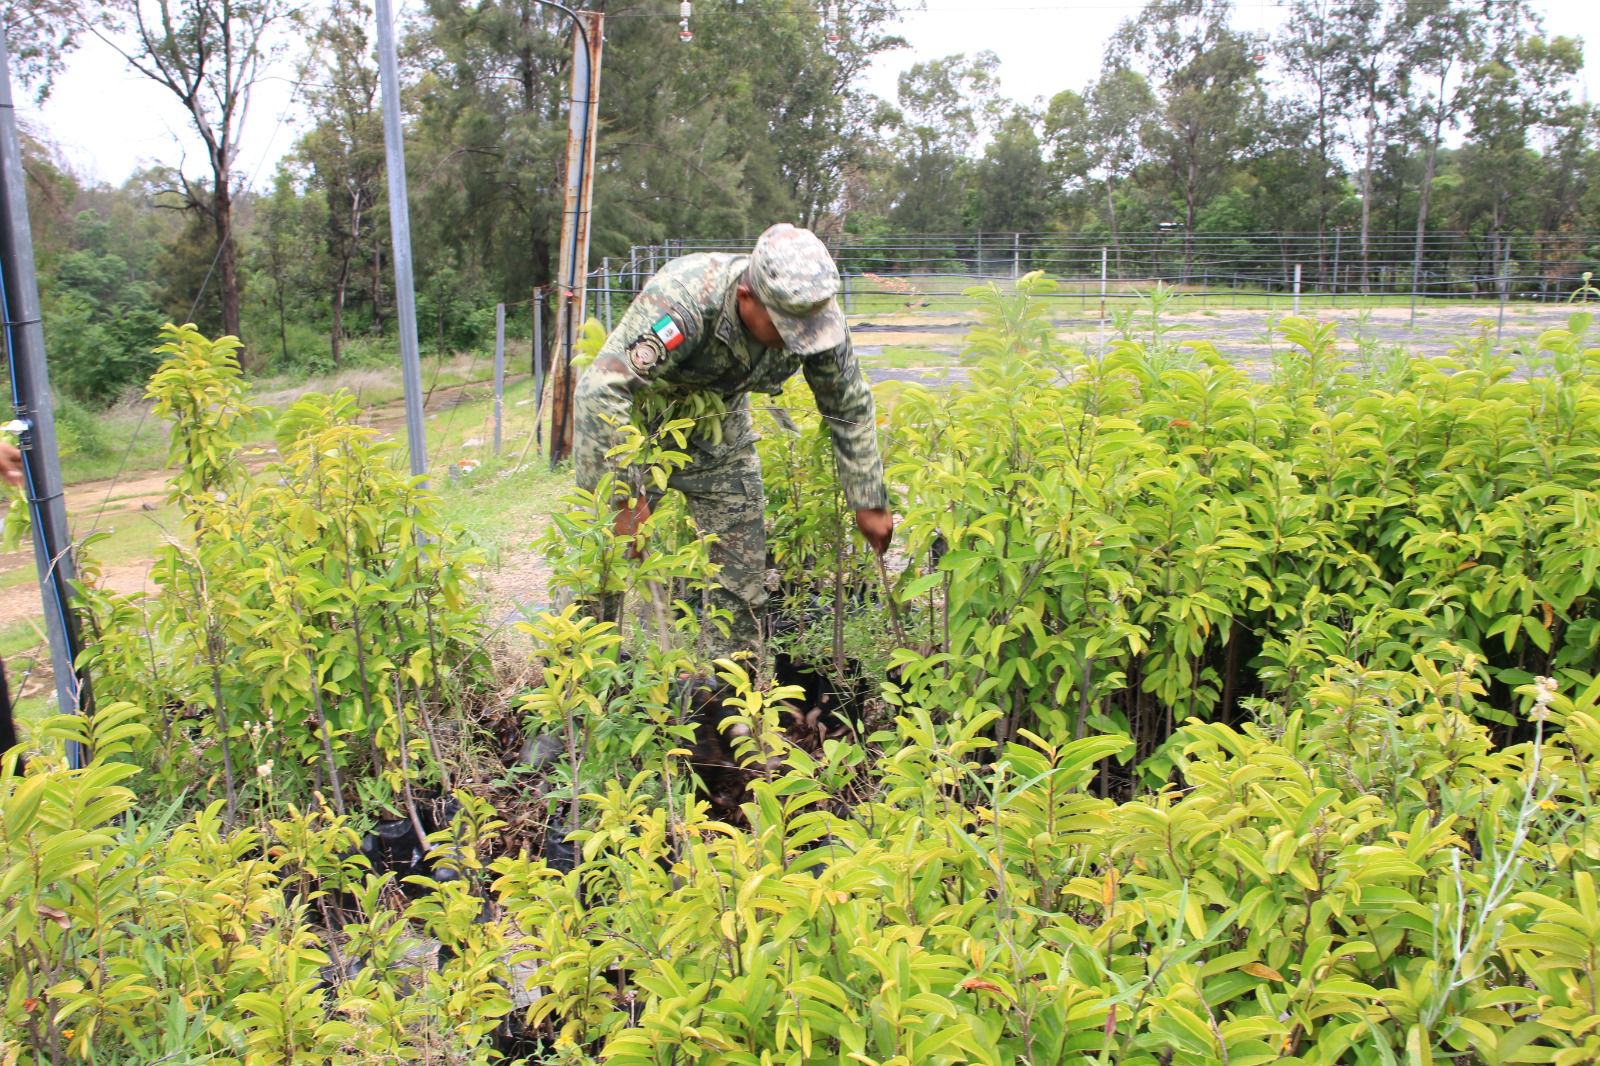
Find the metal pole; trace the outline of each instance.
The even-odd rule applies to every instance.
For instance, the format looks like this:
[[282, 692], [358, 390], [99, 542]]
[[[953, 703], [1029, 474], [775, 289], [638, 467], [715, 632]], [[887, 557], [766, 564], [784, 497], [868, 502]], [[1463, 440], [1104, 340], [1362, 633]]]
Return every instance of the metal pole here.
[[1300, 312], [1300, 299], [1302, 275], [1302, 264], [1296, 263], [1294, 269], [1293, 294], [1293, 313], [1297, 316]]
[[1510, 236], [1502, 232], [1500, 239], [1503, 244], [1505, 253], [1502, 259], [1499, 283], [1499, 309], [1497, 323], [1497, 343], [1502, 339], [1504, 318], [1509, 297], [1509, 275], [1511, 259], [1510, 242]]
[[[67, 609], [76, 572], [66, 514], [46, 359], [25, 186], [4, 35], [0, 33], [0, 292], [3, 296], [4, 338], [18, 420], [26, 425], [20, 433], [27, 500], [32, 512], [34, 550], [60, 713], [75, 713], [91, 705], [88, 678], [77, 673], [74, 660], [80, 645], [76, 617]], [[86, 762], [83, 746], [73, 740], [66, 748], [70, 767], [78, 768]]]
[[1335, 242], [1332, 284], [1333, 306], [1337, 306], [1337, 298], [1339, 286], [1339, 276], [1342, 229], [1335, 228]]
[[1020, 233], [1014, 233], [1013, 238], [1013, 266], [1012, 277], [1015, 282], [1020, 276]]
[[544, 388], [544, 375], [543, 327], [542, 323], [544, 299], [542, 287], [534, 290], [533, 309], [533, 369], [535, 385], [535, 435], [536, 439], [542, 432], [542, 424], [539, 414], [542, 408]]
[[1108, 258], [1107, 249], [1102, 246], [1101, 251], [1100, 278], [1099, 342], [1099, 346], [1102, 353], [1105, 349], [1105, 327], [1107, 300]]
[[639, 291], [638, 254], [638, 246], [635, 245], [630, 247], [630, 259], [629, 272], [631, 284], [631, 292], [635, 294]]
[[402, 104], [399, 90], [397, 53], [390, 0], [376, 0], [383, 121], [396, 304], [399, 328], [410, 466], [413, 476], [426, 475], [427, 463], [417, 331], [407, 189], [401, 121]]
[[505, 336], [505, 305], [499, 302], [496, 306], [496, 323], [494, 369], [494, 407], [493, 454], [497, 457], [501, 454], [503, 429], [504, 370]]
[[609, 269], [609, 257], [603, 257], [602, 261], [601, 282], [601, 292], [604, 302], [605, 325], [608, 335], [613, 327], [611, 291], [611, 277]]

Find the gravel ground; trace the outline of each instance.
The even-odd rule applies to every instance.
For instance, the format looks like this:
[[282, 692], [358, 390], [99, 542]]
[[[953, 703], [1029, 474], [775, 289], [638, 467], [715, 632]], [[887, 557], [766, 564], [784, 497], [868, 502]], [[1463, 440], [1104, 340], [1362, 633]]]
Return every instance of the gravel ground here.
[[[852, 335], [874, 381], [906, 380], [930, 383], [965, 380], [965, 370], [951, 365], [974, 321], [970, 316], [904, 316], [868, 318], [852, 323]], [[1340, 347], [1352, 354], [1358, 341], [1386, 346], [1402, 346], [1423, 355], [1443, 356], [1486, 325], [1492, 334], [1496, 330], [1499, 310], [1495, 304], [1420, 308], [1413, 328], [1408, 308], [1381, 308], [1365, 311], [1306, 307], [1305, 314], [1337, 323]], [[1216, 308], [1163, 315], [1163, 326], [1173, 327], [1169, 340], [1207, 340], [1257, 377], [1267, 376], [1273, 353], [1267, 334], [1270, 320], [1286, 315], [1287, 307], [1270, 317], [1267, 311]], [[1507, 307], [1501, 337], [1506, 346], [1531, 339], [1544, 330], [1565, 325], [1574, 308], [1564, 304], [1514, 304]], [[901, 346], [914, 347], [953, 357], [951, 362], [901, 368], [871, 366], [873, 359], [883, 357], [887, 349]], [[1075, 319], [1061, 322], [1061, 340], [1092, 346], [1100, 341], [1099, 323]], [[1108, 321], [1105, 336], [1115, 336]]]

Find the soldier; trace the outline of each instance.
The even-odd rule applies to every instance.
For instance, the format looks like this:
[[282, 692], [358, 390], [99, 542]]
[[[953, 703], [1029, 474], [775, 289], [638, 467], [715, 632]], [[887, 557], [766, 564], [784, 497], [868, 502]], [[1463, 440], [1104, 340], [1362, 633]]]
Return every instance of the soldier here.
[[[708, 648], [715, 659], [743, 650], [760, 654], [765, 588], [764, 492], [747, 394], [776, 394], [797, 370], [802, 370], [830, 430], [840, 484], [862, 534], [880, 556], [894, 534], [877, 441], [873, 398], [854, 356], [847, 324], [836, 302], [839, 274], [823, 243], [809, 231], [780, 223], [761, 235], [751, 255], [693, 254], [668, 263], [646, 284], [577, 385], [575, 396], [575, 458], [578, 486], [592, 490], [608, 466], [607, 452], [618, 444], [635, 396], [646, 390], [712, 390], [727, 402], [721, 443], [713, 444], [700, 434], [690, 440], [691, 462], [671, 476], [668, 485], [684, 495], [700, 533], [717, 535], [710, 558], [722, 568], [711, 601], [732, 616], [731, 630], [726, 638], [707, 625]], [[633, 535], [650, 515], [650, 502], [634, 483], [636, 505], [620, 504], [614, 527], [619, 536]]]

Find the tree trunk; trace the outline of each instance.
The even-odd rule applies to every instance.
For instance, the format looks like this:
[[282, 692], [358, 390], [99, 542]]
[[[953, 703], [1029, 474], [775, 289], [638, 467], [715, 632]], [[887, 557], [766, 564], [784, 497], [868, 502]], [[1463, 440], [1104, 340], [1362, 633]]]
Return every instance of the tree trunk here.
[[1319, 78], [1318, 91], [1318, 139], [1319, 143], [1318, 234], [1317, 246], [1318, 254], [1318, 275], [1322, 285], [1326, 287], [1328, 283], [1328, 264], [1326, 255], [1325, 240], [1329, 212], [1328, 206], [1330, 159], [1330, 148], [1327, 118], [1328, 112], [1327, 95], [1324, 84]]
[[1362, 265], [1362, 294], [1370, 294], [1370, 241], [1371, 207], [1376, 134], [1376, 113], [1369, 107], [1365, 138], [1364, 159], [1361, 178], [1361, 217], [1360, 250]]
[[276, 261], [278, 256], [274, 255], [275, 276], [275, 299], [279, 322], [281, 357], [286, 365], [288, 360], [286, 329], [286, 311], [284, 301], [282, 271], [281, 266]]
[[214, 183], [212, 201], [212, 218], [218, 242], [218, 270], [220, 286], [222, 329], [224, 334], [238, 337], [240, 333], [240, 302], [235, 243], [233, 238], [231, 189], [225, 169], [214, 169]]
[[1117, 217], [1114, 200], [1114, 183], [1108, 178], [1106, 184], [1106, 195], [1111, 241], [1119, 277], [1121, 276], [1122, 266], [1121, 252]]
[[330, 335], [331, 358], [336, 369], [342, 369], [342, 350], [344, 337], [343, 316], [352, 255], [346, 254], [343, 259], [333, 295]]
[[381, 240], [374, 242], [374, 252], [372, 260], [371, 287], [371, 300], [374, 334], [381, 336], [384, 330], [385, 321], [383, 315], [381, 300], [382, 290], [382, 252], [383, 244]]
[[1412, 280], [1410, 324], [1415, 324], [1427, 219], [1430, 203], [1431, 185], [1435, 171], [1437, 150], [1441, 133], [1441, 122], [1436, 119], [1434, 133], [1429, 142], [1425, 158], [1425, 167], [1420, 190]]

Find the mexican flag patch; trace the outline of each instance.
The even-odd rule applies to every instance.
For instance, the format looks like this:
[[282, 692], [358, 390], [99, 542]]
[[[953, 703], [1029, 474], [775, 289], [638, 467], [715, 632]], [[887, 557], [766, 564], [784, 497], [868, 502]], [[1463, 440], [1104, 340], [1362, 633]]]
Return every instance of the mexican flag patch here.
[[663, 344], [666, 350], [672, 351], [683, 342], [684, 336], [670, 315], [665, 315], [652, 326], [653, 331]]

